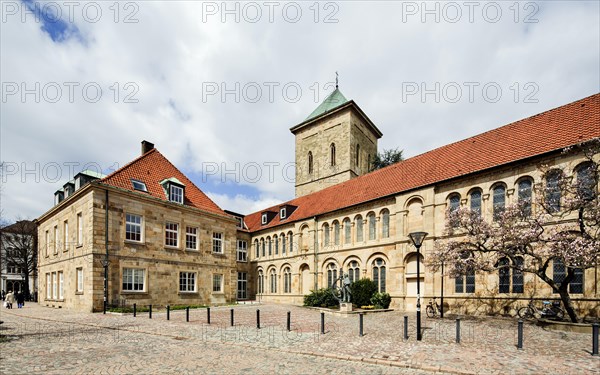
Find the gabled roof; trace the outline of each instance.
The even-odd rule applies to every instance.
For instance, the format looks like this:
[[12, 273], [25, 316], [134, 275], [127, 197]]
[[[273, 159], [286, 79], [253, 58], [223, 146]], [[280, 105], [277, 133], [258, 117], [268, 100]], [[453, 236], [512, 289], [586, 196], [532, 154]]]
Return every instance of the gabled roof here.
[[[136, 159], [99, 181], [101, 183], [140, 194], [148, 195], [168, 202], [167, 196], [161, 182], [167, 179], [175, 179], [185, 186], [184, 198], [184, 205], [222, 215], [229, 216], [217, 205], [197, 187], [167, 159], [156, 149], [152, 149]], [[147, 192], [141, 192], [133, 188], [132, 179], [146, 183]]]
[[348, 102], [348, 99], [342, 94], [338, 87], [315, 109], [305, 120], [306, 121], [317, 117], [338, 107]]
[[[267, 225], [261, 225], [260, 215], [264, 210], [246, 216], [245, 221], [250, 231], [256, 231], [312, 217], [318, 215], [458, 177], [485, 170], [554, 151], [589, 140], [600, 137], [600, 93], [586, 98], [472, 137], [461, 141], [450, 144], [314, 193], [294, 199], [285, 203], [299, 207], [283, 222], [277, 216]], [[275, 209], [278, 205], [269, 209]]]

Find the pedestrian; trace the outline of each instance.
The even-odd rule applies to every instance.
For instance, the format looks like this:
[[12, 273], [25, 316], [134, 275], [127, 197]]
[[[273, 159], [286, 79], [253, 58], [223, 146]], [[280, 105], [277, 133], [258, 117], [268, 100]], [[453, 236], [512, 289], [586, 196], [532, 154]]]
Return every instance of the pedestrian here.
[[9, 309], [12, 309], [12, 305], [15, 301], [15, 297], [13, 292], [9, 290], [8, 294], [6, 296], [6, 301], [7, 305], [5, 306]]
[[20, 308], [24, 307], [24, 304], [25, 296], [23, 292], [19, 291], [17, 294], [16, 298], [17, 302], [18, 308]]
[[0, 294], [0, 297], [3, 302], [5, 299], [6, 294], [4, 290], [2, 290]]

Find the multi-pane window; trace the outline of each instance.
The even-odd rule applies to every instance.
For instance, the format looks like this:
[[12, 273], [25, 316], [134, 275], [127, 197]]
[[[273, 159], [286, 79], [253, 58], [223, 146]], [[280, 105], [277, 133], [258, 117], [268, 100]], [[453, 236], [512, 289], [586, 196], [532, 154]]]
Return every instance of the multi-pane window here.
[[61, 271], [59, 272], [58, 273], [58, 280], [59, 284], [58, 289], [58, 299], [62, 300], [63, 298], [64, 300], [64, 275], [62, 271]]
[[482, 194], [480, 190], [474, 190], [470, 195], [470, 207], [471, 211], [475, 212], [479, 215], [481, 215], [482, 209]]
[[186, 229], [186, 249], [191, 250], [197, 250], [198, 248], [198, 228], [196, 227], [191, 227], [187, 226]]
[[512, 283], [512, 289], [513, 293], [524, 293], [524, 288], [523, 265], [523, 257], [515, 257], [515, 263], [513, 268]]
[[278, 255], [279, 253], [279, 240], [277, 235], [276, 234], [273, 238], [274, 244], [274, 251], [275, 255]]
[[373, 261], [372, 268], [373, 266], [372, 272], [373, 280], [377, 286], [377, 291], [383, 294], [386, 290], [386, 269], [385, 262], [382, 258], [378, 258]]
[[340, 225], [338, 221], [336, 221], [333, 223], [334, 235], [334, 241], [335, 245], [340, 245]]
[[363, 220], [361, 216], [358, 216], [356, 219], [356, 241], [358, 242], [362, 242], [363, 240]]
[[122, 291], [145, 291], [145, 270], [136, 268], [124, 268], [123, 270]]
[[53, 272], [52, 275], [52, 297], [53, 299], [57, 299], [58, 297], [58, 289], [57, 276], [56, 272]]
[[498, 260], [499, 282], [499, 293], [511, 293], [511, 283], [512, 285], [512, 293], [523, 293], [524, 287], [523, 270], [522, 272], [523, 262], [523, 257], [517, 257], [514, 259], [514, 263], [511, 267], [511, 261], [505, 257]]
[[284, 278], [284, 293], [291, 293], [291, 271], [290, 267], [286, 267], [283, 272]]
[[141, 242], [142, 240], [142, 216], [133, 214], [126, 214], [126, 240]]
[[169, 189], [169, 199], [170, 201], [178, 203], [183, 204], [184, 200], [184, 189], [181, 187], [176, 185], [170, 184]]
[[289, 252], [292, 253], [293, 251], [293, 247], [294, 245], [293, 240], [293, 236], [292, 232], [289, 232], [288, 234], [289, 248]]
[[475, 271], [467, 269], [464, 275], [459, 275], [455, 277], [455, 293], [475, 293]]
[[281, 235], [282, 247], [282, 254], [285, 254], [286, 252], [286, 244], [287, 246], [286, 241], [287, 243], [285, 234], [282, 233]]
[[[584, 274], [583, 269], [579, 268], [573, 268], [574, 276], [569, 285], [569, 293], [579, 294], [583, 293], [584, 279]], [[553, 280], [559, 287], [567, 275], [567, 268], [561, 259], [555, 258], [553, 261]]]
[[196, 273], [194, 272], [180, 272], [179, 283], [179, 291], [182, 292], [196, 292]]
[[247, 298], [247, 273], [245, 272], [238, 272], [237, 275], [238, 275], [237, 284], [237, 299], [242, 300]]
[[389, 212], [387, 209], [382, 212], [382, 237], [384, 238], [388, 238], [389, 236], [389, 227], [390, 217]]
[[268, 251], [268, 255], [271, 256], [272, 254], [272, 242], [270, 237], [267, 237], [266, 241], [267, 243]]
[[329, 246], [330, 238], [330, 231], [329, 226], [326, 222], [323, 226], [323, 245], [325, 246]]
[[326, 268], [327, 272], [327, 288], [331, 288], [335, 282], [337, 278], [337, 265], [334, 263], [329, 263]]
[[348, 266], [348, 274], [350, 282], [354, 282], [359, 280], [360, 278], [360, 270], [359, 265], [357, 261], [351, 261]]
[[255, 257], [258, 258], [260, 257], [259, 245], [258, 240], [255, 240], [254, 243], [255, 253]]
[[52, 299], [52, 278], [50, 273], [47, 273], [46, 276], [46, 298], [48, 299]]
[[264, 292], [264, 274], [262, 270], [261, 269], [258, 273], [258, 292], [259, 294], [263, 294]]
[[453, 194], [449, 199], [449, 212], [453, 212], [459, 209], [460, 205], [460, 196], [457, 194]]
[[222, 281], [223, 283], [223, 275], [221, 274], [213, 274], [213, 279], [212, 292], [215, 293], [221, 293], [223, 290]]
[[223, 252], [223, 233], [213, 232], [212, 241], [212, 243], [213, 253], [217, 253], [222, 254]]
[[375, 240], [376, 238], [376, 217], [374, 214], [370, 214], [368, 218], [369, 224], [369, 240]]
[[509, 260], [506, 258], [502, 258], [498, 261], [499, 283], [499, 293], [510, 293], [510, 275]]
[[270, 293], [274, 294], [277, 293], [277, 277], [275, 269], [271, 269], [269, 276], [270, 278]]
[[344, 240], [345, 244], [350, 244], [351, 242], [351, 223], [349, 219], [345, 219], [343, 223], [344, 223], [344, 235], [345, 239]]
[[266, 256], [266, 250], [265, 252], [266, 246], [265, 248], [265, 243], [264, 239], [261, 239], [261, 243], [260, 244], [262, 252], [262, 255], [263, 257]]
[[495, 221], [498, 220], [504, 211], [505, 207], [505, 188], [501, 185], [497, 185], [493, 190], [493, 217]]
[[587, 163], [577, 169], [577, 184], [578, 196], [583, 200], [588, 201], [593, 199], [596, 195], [596, 182], [594, 174], [595, 173], [594, 168], [592, 163]]
[[554, 170], [549, 172], [546, 176], [546, 186], [545, 197], [547, 209], [549, 213], [554, 213], [560, 211], [561, 192], [560, 184], [560, 180], [562, 175], [560, 170]]
[[179, 228], [179, 224], [175, 223], [169, 223], [167, 222], [165, 226], [165, 245], [171, 247], [177, 247], [178, 245]]
[[531, 215], [532, 207], [532, 181], [528, 179], [524, 179], [519, 182], [518, 187], [518, 201], [522, 214], [527, 217]]
[[242, 262], [246, 262], [247, 260], [247, 242], [243, 240], [237, 240], [237, 261]]
[[79, 292], [83, 292], [84, 285], [83, 270], [82, 268], [77, 268], [76, 271], [76, 284], [77, 286], [76, 291]]
[[63, 224], [63, 240], [64, 246], [63, 250], [65, 250], [65, 251], [69, 249], [69, 229], [68, 222], [66, 219]]
[[77, 245], [80, 246], [83, 244], [83, 224], [82, 213], [78, 213], [77, 216]]

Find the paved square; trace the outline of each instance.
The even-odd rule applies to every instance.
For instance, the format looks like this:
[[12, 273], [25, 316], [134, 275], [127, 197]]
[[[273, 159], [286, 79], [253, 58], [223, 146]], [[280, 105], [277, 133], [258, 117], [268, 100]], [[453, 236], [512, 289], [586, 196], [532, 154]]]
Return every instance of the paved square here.
[[[414, 315], [409, 316], [409, 340], [402, 338], [403, 312], [372, 313], [364, 316], [364, 337], [358, 335], [358, 315], [344, 316], [325, 314], [325, 334], [320, 334], [320, 311], [296, 306], [266, 304], [211, 308], [211, 325], [207, 324], [206, 309], [190, 310], [190, 321], [186, 323], [184, 310], [172, 312], [168, 322], [165, 312], [154, 312], [152, 320], [143, 312], [137, 316], [109, 314], [88, 314], [43, 307], [28, 302], [24, 309], [1, 310], [0, 372], [4, 374], [59, 374], [206, 373], [210, 374], [269, 373], [284, 374], [325, 373], [342, 374], [452, 373], [456, 374], [545, 373], [600, 374], [600, 358], [591, 356], [592, 335], [550, 331], [525, 323], [523, 351], [516, 348], [516, 320], [503, 318], [463, 318], [461, 325], [461, 344], [455, 344], [455, 321], [451, 319], [424, 320], [423, 342], [417, 342], [415, 338]], [[292, 322], [291, 333], [286, 331], [286, 312], [291, 311]], [[256, 309], [260, 309], [261, 329], [256, 328]], [[230, 322], [230, 311], [234, 308], [234, 327]]]

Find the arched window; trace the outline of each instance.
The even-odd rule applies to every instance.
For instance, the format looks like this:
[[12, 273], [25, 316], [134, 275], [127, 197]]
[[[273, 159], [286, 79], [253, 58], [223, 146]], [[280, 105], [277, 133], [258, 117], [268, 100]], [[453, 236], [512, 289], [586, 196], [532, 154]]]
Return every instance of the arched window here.
[[308, 173], [311, 174], [313, 173], [313, 156], [311, 151], [309, 151], [308, 156]]
[[333, 223], [334, 231], [334, 241], [335, 245], [340, 245], [340, 225], [338, 221], [336, 221]]
[[532, 181], [529, 179], [523, 179], [518, 184], [518, 201], [522, 214], [527, 217], [531, 215], [532, 205], [531, 207], [532, 201]]
[[283, 272], [284, 278], [284, 293], [291, 293], [291, 271], [290, 267], [286, 267]]
[[343, 221], [344, 227], [344, 243], [347, 244], [351, 244], [351, 221], [348, 219], [344, 219], [344, 223]]
[[522, 268], [524, 263], [522, 257], [515, 257], [512, 266], [510, 259], [504, 257], [499, 260], [497, 265], [499, 274], [499, 293], [510, 293], [512, 284], [512, 293], [523, 293], [524, 285], [523, 272]]
[[279, 251], [279, 243], [278, 236], [276, 235], [274, 235], [273, 239], [275, 251], [275, 255], [278, 255]]
[[555, 213], [560, 211], [561, 192], [560, 183], [562, 176], [562, 172], [559, 170], [553, 170], [548, 172], [546, 176], [546, 180], [545, 197], [547, 209], [548, 213]]
[[369, 216], [368, 214], [369, 232], [369, 240], [375, 240], [376, 238], [376, 218], [375, 214], [370, 214]]
[[264, 239], [261, 239], [261, 244], [262, 254], [263, 258], [266, 254], [265, 247], [265, 243]]
[[335, 166], [336, 164], [336, 148], [335, 143], [332, 143], [330, 146], [330, 164], [331, 166]]
[[330, 240], [330, 229], [328, 224], [326, 222], [323, 226], [323, 245], [325, 246], [329, 246]]
[[381, 214], [382, 216], [382, 237], [384, 238], [388, 238], [389, 236], [389, 221], [390, 215], [389, 217], [389, 212], [387, 209], [383, 210]]
[[286, 252], [286, 237], [284, 233], [281, 233], [280, 235], [282, 243], [282, 254], [285, 254]]
[[382, 258], [378, 258], [373, 261], [372, 266], [372, 272], [373, 280], [377, 286], [377, 291], [383, 293], [386, 291], [386, 271], [385, 262]]
[[293, 251], [294, 244], [293, 241], [293, 234], [292, 232], [288, 232], [289, 253], [292, 253]]
[[264, 292], [264, 275], [262, 270], [259, 270], [258, 275], [258, 292], [259, 294], [263, 294]]
[[499, 293], [510, 293], [510, 273], [509, 262], [508, 258], [502, 258], [498, 261], [499, 283]]
[[596, 185], [597, 183], [594, 174], [595, 174], [594, 167], [592, 163], [585, 163], [577, 168], [576, 172], [577, 174], [577, 189], [579, 198], [585, 201], [589, 201], [594, 199], [596, 195]]
[[255, 240], [254, 243], [256, 258], [259, 258], [260, 255], [259, 248], [258, 240]]
[[515, 257], [515, 263], [513, 268], [512, 283], [512, 289], [513, 293], [523, 293], [524, 291], [523, 266], [524, 262], [522, 257]]
[[356, 241], [358, 242], [362, 242], [363, 240], [363, 220], [361, 216], [357, 216], [355, 220], [356, 224]]
[[267, 237], [266, 239], [268, 251], [268, 255], [271, 256], [272, 256], [272, 242], [270, 237]]
[[[455, 276], [455, 293], [475, 293], [475, 273], [472, 267], [467, 266], [462, 269], [462, 274]], [[467, 259], [473, 255], [468, 252], [464, 252], [461, 256], [462, 259]]]
[[358, 167], [360, 166], [360, 146], [358, 143], [356, 146], [355, 162], [355, 166]]
[[[572, 280], [569, 285], [569, 293], [578, 294], [583, 293], [584, 279], [584, 273], [582, 268], [576, 268], [572, 271], [574, 272], [574, 276]], [[559, 287], [567, 275], [567, 268], [561, 259], [555, 258], [553, 261], [553, 280]]]
[[459, 209], [460, 205], [460, 197], [458, 194], [454, 194], [450, 196], [449, 201], [449, 211], [452, 212], [453, 212]]
[[328, 264], [326, 268], [327, 272], [327, 287], [330, 288], [332, 287], [337, 278], [337, 265], [332, 262]]
[[277, 293], [277, 278], [275, 269], [271, 269], [270, 274], [270, 293], [274, 294]]
[[505, 207], [505, 187], [502, 185], [497, 185], [493, 190], [493, 217], [495, 221], [498, 220], [504, 211]]
[[348, 273], [350, 281], [350, 282], [354, 282], [359, 280], [360, 278], [360, 270], [359, 265], [357, 261], [351, 261], [348, 266]]
[[482, 195], [480, 190], [474, 190], [470, 195], [470, 207], [471, 211], [475, 212], [479, 215], [481, 215], [482, 209]]

